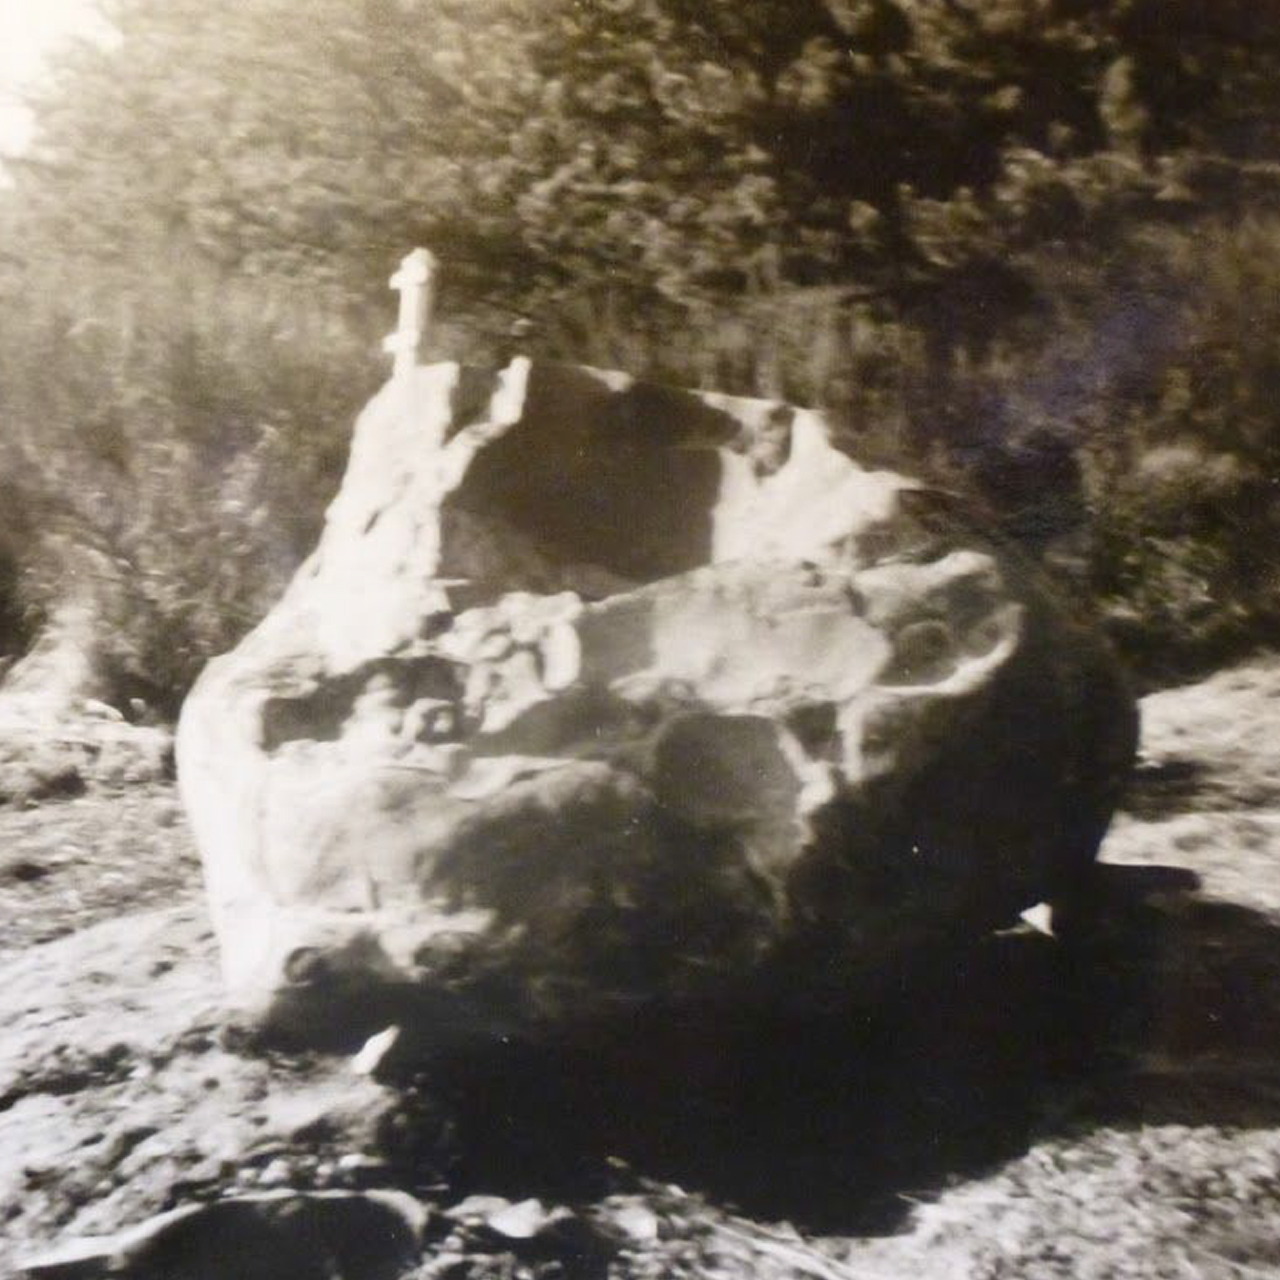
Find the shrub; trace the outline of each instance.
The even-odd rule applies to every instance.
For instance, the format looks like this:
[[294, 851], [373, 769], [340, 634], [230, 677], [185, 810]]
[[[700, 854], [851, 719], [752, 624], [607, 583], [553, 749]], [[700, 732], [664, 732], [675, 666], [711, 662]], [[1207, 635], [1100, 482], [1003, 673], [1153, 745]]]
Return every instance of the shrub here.
[[350, 419], [378, 371], [368, 343], [349, 324], [318, 307], [314, 298], [291, 298], [254, 281], [236, 284], [188, 269], [162, 282], [93, 280], [93, 290], [59, 292], [54, 281], [26, 279], [26, 304], [0, 324], [0, 412], [6, 425], [3, 456], [11, 517], [25, 532], [16, 548], [18, 607], [37, 614], [73, 587], [91, 598], [101, 620], [99, 660], [112, 684], [172, 708], [207, 658], [233, 644], [267, 607], [311, 544], [343, 463]]

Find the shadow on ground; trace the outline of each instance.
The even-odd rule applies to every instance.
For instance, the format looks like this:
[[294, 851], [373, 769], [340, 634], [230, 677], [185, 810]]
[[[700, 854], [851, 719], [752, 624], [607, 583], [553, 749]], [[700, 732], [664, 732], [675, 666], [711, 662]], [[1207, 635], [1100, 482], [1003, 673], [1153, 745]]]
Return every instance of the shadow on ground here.
[[917, 1196], [1025, 1151], [1034, 1138], [1102, 1123], [1280, 1124], [1280, 1075], [1273, 1060], [1280, 1040], [1280, 929], [1258, 912], [1165, 889], [1159, 872], [1125, 868], [1123, 893], [1111, 895], [1099, 925], [1071, 946], [1032, 932], [997, 936], [974, 948], [932, 957], [901, 977], [892, 998], [876, 1008], [818, 1019], [691, 1017], [678, 1024], [638, 1021], [592, 1028], [553, 1048], [511, 1047], [433, 1067], [423, 1091], [448, 1098], [454, 1150], [464, 1154], [452, 1180], [457, 1189], [582, 1201], [616, 1186], [620, 1161], [634, 1175], [677, 1183], [763, 1219], [789, 1219], [810, 1230], [858, 1234], [894, 1229]]
[[1135, 768], [1125, 800], [1125, 810], [1134, 816], [1147, 821], [1155, 821], [1178, 814], [1192, 811], [1197, 804], [1204, 805], [1212, 775], [1203, 762], [1187, 758], [1173, 758], [1141, 763]]

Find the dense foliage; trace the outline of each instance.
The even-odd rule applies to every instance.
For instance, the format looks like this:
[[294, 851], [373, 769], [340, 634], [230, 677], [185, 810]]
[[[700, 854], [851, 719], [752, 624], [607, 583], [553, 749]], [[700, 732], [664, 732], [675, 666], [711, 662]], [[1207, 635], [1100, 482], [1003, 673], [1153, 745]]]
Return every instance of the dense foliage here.
[[440, 352], [481, 359], [502, 353], [513, 318], [531, 316], [533, 350], [736, 390], [785, 394], [829, 407], [864, 452], [929, 470], [982, 496], [1008, 529], [1107, 611], [1119, 637], [1150, 672], [1170, 674], [1264, 635], [1280, 616], [1271, 547], [1280, 531], [1277, 484], [1280, 285], [1280, 6], [1249, 0], [583, 0], [114, 0], [119, 45], [76, 50], [38, 104], [39, 138], [1, 195], [0, 366], [9, 541], [35, 607], [77, 577], [118, 621], [117, 663], [174, 690], [255, 615], [310, 536], [331, 487], [351, 412], [378, 373], [376, 340], [390, 319], [384, 279], [406, 247], [425, 242], [447, 263]]

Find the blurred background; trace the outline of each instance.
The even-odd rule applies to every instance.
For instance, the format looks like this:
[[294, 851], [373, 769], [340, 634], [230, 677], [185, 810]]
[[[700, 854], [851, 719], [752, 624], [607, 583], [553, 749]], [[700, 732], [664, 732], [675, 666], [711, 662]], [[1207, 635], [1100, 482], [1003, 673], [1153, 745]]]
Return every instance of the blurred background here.
[[18, 654], [56, 611], [73, 606], [94, 619], [98, 663], [114, 693], [172, 711], [201, 665], [261, 617], [312, 542], [343, 465], [353, 414], [388, 372], [379, 342], [395, 321], [387, 278], [409, 247], [428, 245], [444, 264], [432, 356], [485, 364], [521, 351], [736, 393], [780, 396], [827, 410], [857, 457], [919, 473], [968, 496], [1105, 624], [1146, 687], [1190, 677], [1276, 638], [1280, 612], [1280, 5], [1253, 0], [305, 0], [0, 0], [0, 651]]

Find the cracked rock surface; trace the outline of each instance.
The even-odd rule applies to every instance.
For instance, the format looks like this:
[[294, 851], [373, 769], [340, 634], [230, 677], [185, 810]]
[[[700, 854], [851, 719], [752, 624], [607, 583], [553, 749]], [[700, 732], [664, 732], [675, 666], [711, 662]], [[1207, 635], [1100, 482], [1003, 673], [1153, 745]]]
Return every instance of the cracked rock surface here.
[[257, 631], [206, 670], [185, 705], [178, 737], [179, 781], [203, 859], [225, 978], [238, 1006], [265, 1026], [308, 1038], [350, 1038], [398, 1021], [440, 1045], [668, 1004], [826, 1004], [872, 988], [889, 962], [936, 939], [1007, 925], [1022, 909], [1068, 891], [1094, 857], [1134, 752], [1135, 712], [1104, 647], [1054, 603], [1030, 566], [978, 530], [953, 501], [894, 473], [868, 471], [834, 446], [822, 417], [790, 406], [645, 386], [623, 375], [518, 360], [500, 372], [436, 364], [386, 386], [359, 419], [346, 476], [317, 549]]

